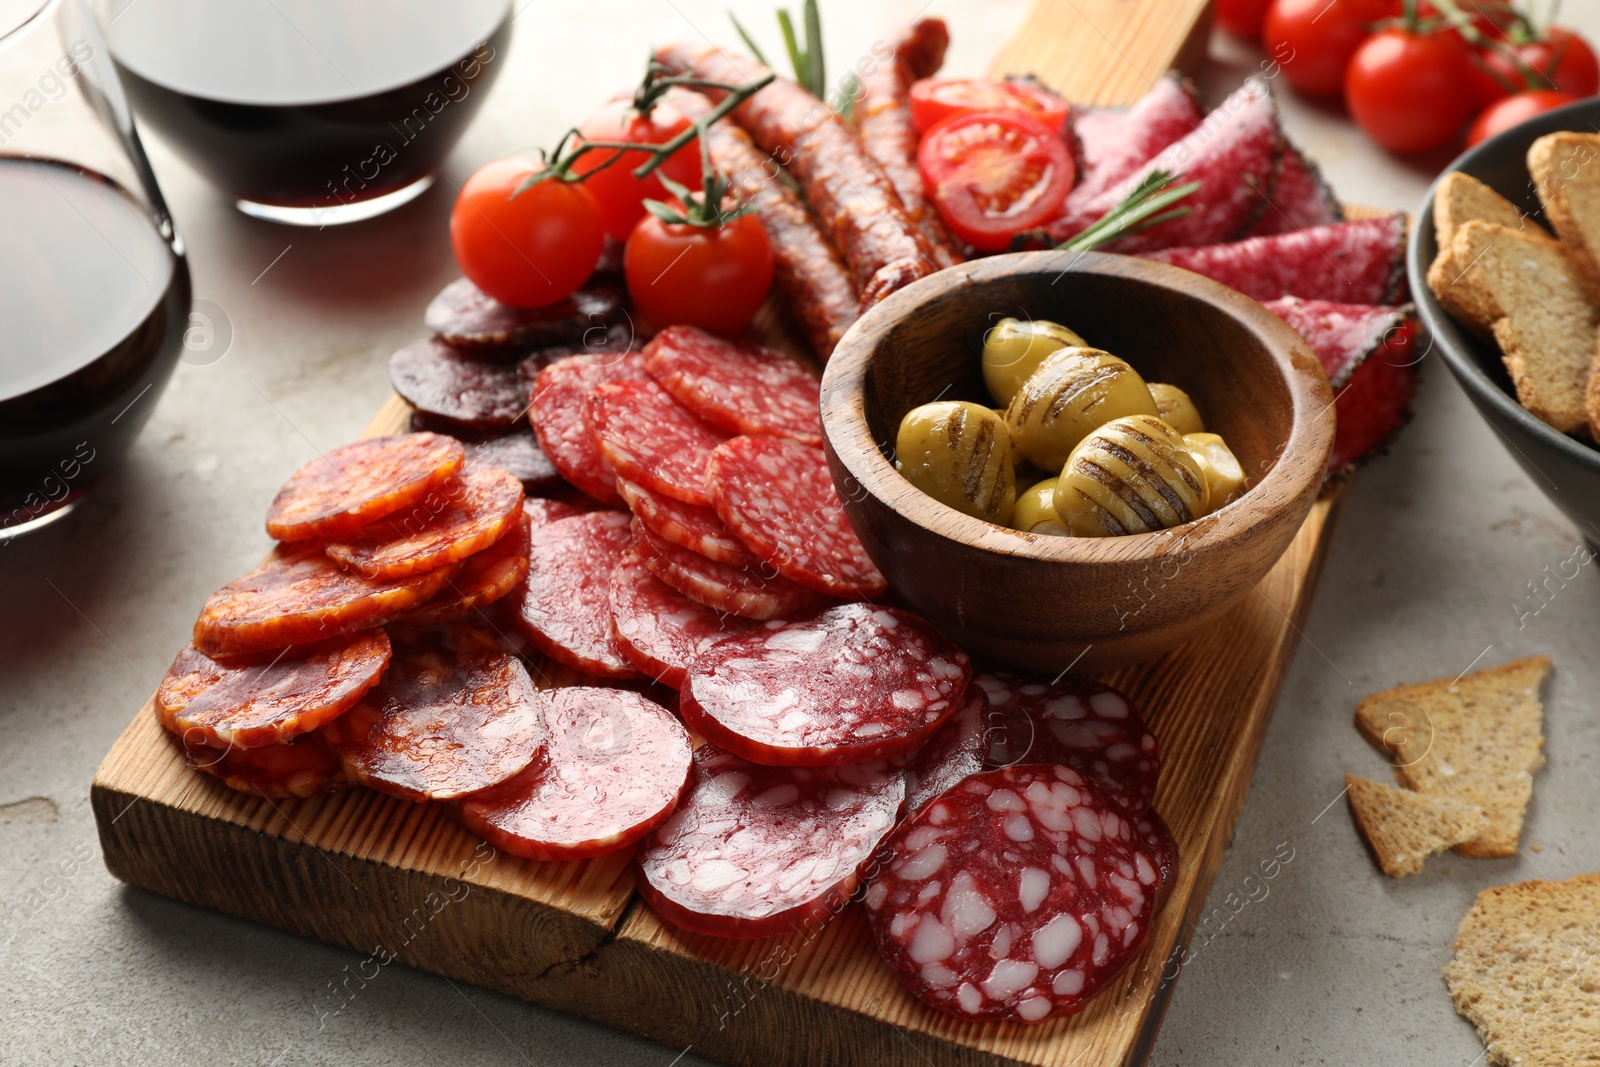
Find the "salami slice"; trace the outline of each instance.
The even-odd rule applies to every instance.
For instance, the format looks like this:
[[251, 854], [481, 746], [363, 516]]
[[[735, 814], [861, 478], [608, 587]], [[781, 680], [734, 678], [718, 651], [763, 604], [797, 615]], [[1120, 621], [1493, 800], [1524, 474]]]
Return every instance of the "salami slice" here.
[[868, 917], [882, 955], [907, 990], [924, 1003], [960, 1018], [1034, 1023], [1078, 1011], [1116, 976], [1146, 944], [1161, 880], [1157, 857], [1136, 832], [1126, 814], [1091, 782], [1069, 767], [1036, 765], [998, 769], [969, 778], [913, 815], [890, 838], [891, 855], [864, 896]]
[[989, 741], [988, 766], [1001, 767], [1022, 764], [1063, 764], [1086, 774], [1129, 813], [1135, 815], [1149, 808], [1161, 770], [1158, 745], [1136, 708], [1121, 692], [1100, 684], [1073, 680], [1037, 681], [1002, 672], [991, 671], [975, 674], [973, 681], [986, 692], [993, 712]]
[[510, 780], [463, 800], [457, 810], [463, 824], [493, 845], [515, 855], [536, 860], [580, 859], [622, 849], [642, 838], [671, 814], [688, 783], [693, 745], [683, 726], [664, 708], [635, 693], [607, 688], [567, 687], [551, 692], [545, 700], [546, 743], [532, 765]]
[[880, 763], [834, 768], [774, 768], [755, 765], [709, 745], [695, 751], [688, 792], [673, 815], [644, 841], [637, 856], [636, 885], [642, 897], [657, 913], [687, 931], [724, 937], [757, 938], [788, 934], [825, 921], [850, 898], [860, 881], [860, 871], [892, 828], [904, 798], [903, 776]]
[[826, 595], [848, 598], [881, 596], [887, 589], [887, 582], [872, 561], [848, 521], [822, 451], [780, 438], [747, 436], [736, 438], [717, 448], [708, 462], [705, 481], [716, 513], [754, 553], [785, 578]]
[[1261, 218], [1249, 231], [1249, 236], [1260, 236], [1297, 231], [1342, 222], [1345, 218], [1343, 208], [1324, 179], [1319, 168], [1286, 138], [1281, 169]]
[[968, 685], [960, 709], [904, 764], [907, 783], [906, 811], [912, 812], [953, 787], [966, 778], [983, 770], [989, 746], [990, 707], [983, 689], [976, 685]]
[[1220, 245], [1168, 249], [1146, 254], [1145, 258], [1172, 264], [1204, 275], [1264, 302], [1291, 295], [1310, 300], [1379, 305], [1394, 303], [1404, 287], [1404, 251], [1407, 225], [1402, 214], [1343, 222], [1290, 233], [1258, 237]]
[[528, 766], [544, 742], [544, 697], [536, 688], [520, 660], [496, 650], [439, 648], [397, 653], [381, 681], [362, 702], [325, 728], [348, 777], [378, 790], [417, 801], [454, 799], [509, 780]]
[[286, 649], [240, 661], [222, 664], [189, 645], [180, 652], [158, 688], [156, 699], [168, 729], [196, 743], [217, 748], [253, 748], [283, 743], [317, 728], [349, 709], [378, 681], [390, 658], [390, 642], [382, 629], [374, 629], [349, 637]]
[[747, 340], [722, 338], [692, 326], [669, 326], [654, 337], [642, 350], [647, 370], [666, 393], [699, 419], [732, 434], [767, 434], [790, 438], [820, 448], [822, 444], [820, 420], [820, 378], [793, 358]]
[[631, 678], [639, 676], [612, 632], [609, 593], [611, 572], [621, 559], [631, 539], [628, 515], [613, 511], [596, 511], [550, 523], [535, 531], [527, 576], [513, 603], [515, 623], [531, 644], [544, 654], [575, 669], [600, 677]]
[[1156, 864], [1160, 877], [1155, 903], [1155, 913], [1160, 914], [1171, 894], [1177, 874], [1179, 851], [1174, 837], [1162, 817], [1151, 807], [1133, 818], [1134, 829], [1149, 850]]
[[331, 542], [326, 547], [327, 555], [344, 568], [369, 579], [402, 578], [462, 560], [495, 543], [521, 519], [524, 495], [521, 483], [507, 471], [494, 467], [472, 466], [421, 501], [364, 527], [349, 539]]
[[562, 519], [572, 517], [585, 513], [571, 505], [561, 501], [541, 498], [524, 499], [523, 507], [524, 515], [533, 529]]
[[509, 472], [520, 481], [526, 493], [543, 495], [557, 491], [565, 485], [564, 480], [529, 430], [521, 428], [496, 436], [464, 442], [468, 463], [500, 468]]
[[622, 477], [685, 503], [704, 506], [710, 502], [705, 489], [706, 463], [713, 449], [726, 440], [728, 435], [687, 411], [653, 381], [627, 381], [602, 384], [591, 391], [585, 399], [584, 416], [603, 458]]
[[268, 534], [281, 542], [350, 534], [368, 523], [424, 498], [429, 492], [457, 472], [465, 459], [461, 442], [439, 434], [415, 433], [366, 439], [336, 448], [301, 467], [280, 489], [268, 511], [266, 526]]
[[500, 540], [465, 561], [458, 575], [428, 602], [396, 619], [395, 623], [416, 626], [432, 626], [459, 619], [471, 611], [504, 598], [523, 581], [529, 565], [531, 520], [524, 514]]
[[530, 420], [539, 445], [563, 477], [576, 488], [601, 503], [618, 507], [622, 502], [615, 488], [616, 473], [602, 456], [584, 418], [584, 398], [595, 386], [611, 381], [647, 379], [640, 354], [630, 352], [577, 356], [553, 363], [538, 373], [531, 395]]
[[1336, 429], [1329, 469], [1336, 472], [1352, 467], [1389, 444], [1409, 419], [1416, 386], [1416, 366], [1421, 357], [1415, 351], [1415, 328], [1410, 307], [1357, 306], [1288, 298], [1265, 304], [1305, 338], [1323, 365], [1335, 390]]
[[837, 606], [807, 618], [769, 626], [711, 645], [688, 665], [688, 680], [680, 691], [680, 715], [699, 734], [751, 762], [781, 766], [838, 765], [906, 754], [920, 747], [959, 707], [971, 670], [968, 656], [922, 620], [896, 609], [858, 603]]
[[647, 550], [636, 541], [627, 551], [612, 572], [609, 592], [613, 629], [622, 650], [637, 669], [649, 677], [676, 690], [687, 679], [687, 665], [696, 655], [720, 640], [746, 633], [756, 626], [754, 622], [707, 607], [688, 598], [656, 577], [645, 564]]
[[221, 780], [227, 787], [242, 793], [274, 799], [306, 798], [340, 790], [350, 785], [337, 755], [322, 732], [318, 730], [298, 736], [291, 742], [248, 749], [236, 748], [217, 749], [180, 739], [190, 765]]
[[579, 345], [597, 329], [603, 330], [626, 319], [623, 294], [613, 285], [589, 285], [577, 291], [570, 298], [539, 308], [514, 308], [500, 303], [479, 290], [469, 279], [461, 278], [447, 285], [429, 305], [424, 314], [424, 325], [444, 342], [465, 348], [496, 350], [513, 350], [561, 345]]
[[816, 593], [769, 572], [759, 564], [741, 567], [712, 560], [697, 553], [661, 540], [635, 520], [634, 538], [642, 547], [646, 566], [661, 580], [687, 597], [714, 610], [756, 620], [769, 620], [796, 615], [815, 608], [821, 600]]
[[1127, 110], [1091, 109], [1074, 114], [1074, 127], [1081, 143], [1087, 173], [1068, 195], [1068, 212], [1092, 201], [1200, 126], [1203, 114], [1194, 85], [1175, 72], [1159, 80], [1148, 93]]
[[370, 581], [337, 567], [327, 556], [319, 542], [280, 545], [262, 565], [213, 594], [203, 607], [192, 631], [194, 647], [209, 655], [234, 655], [272, 650], [348, 634], [384, 624], [433, 597], [454, 577], [459, 566], [451, 565], [406, 578]]
[[685, 503], [644, 488], [619, 477], [617, 481], [617, 490], [640, 523], [659, 539], [697, 553], [713, 560], [742, 568], [753, 567], [761, 562], [710, 508]]
[[505, 432], [526, 415], [527, 397], [518, 367], [490, 363], [433, 337], [406, 346], [390, 356], [389, 371], [392, 387], [421, 414], [430, 417], [430, 425], [442, 424], [477, 432]]

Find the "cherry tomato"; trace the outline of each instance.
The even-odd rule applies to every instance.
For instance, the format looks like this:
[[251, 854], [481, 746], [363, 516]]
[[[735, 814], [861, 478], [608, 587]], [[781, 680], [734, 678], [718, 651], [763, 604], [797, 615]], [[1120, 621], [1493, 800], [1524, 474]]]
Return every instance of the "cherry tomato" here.
[[773, 277], [773, 258], [769, 240], [757, 217], [746, 214], [715, 228], [663, 222], [652, 214], [637, 223], [624, 248], [624, 272], [628, 290], [638, 310], [658, 326], [689, 324], [729, 336], [740, 333], [754, 316], [767, 295]]
[[1532, 90], [1511, 95], [1484, 110], [1472, 124], [1466, 142], [1469, 147], [1476, 145], [1538, 115], [1581, 99], [1578, 95], [1555, 90]]
[[1477, 110], [1481, 110], [1511, 94], [1522, 82], [1521, 77], [1507, 78], [1503, 70], [1491, 62], [1489, 58], [1492, 49], [1476, 49], [1468, 51], [1468, 61], [1473, 97]]
[[1075, 165], [1066, 145], [1054, 129], [1025, 114], [1008, 110], [958, 114], [926, 132], [918, 151], [918, 165], [929, 194], [951, 232], [984, 252], [1007, 249], [1016, 234], [1037, 227], [1054, 216], [1076, 179]]
[[1378, 31], [1361, 44], [1349, 62], [1345, 82], [1346, 105], [1355, 121], [1378, 143], [1396, 153], [1428, 152], [1455, 141], [1476, 109], [1467, 47], [1455, 32], [1420, 34], [1398, 27]]
[[1483, 51], [1484, 60], [1499, 76], [1518, 88], [1555, 89], [1584, 96], [1600, 93], [1600, 65], [1592, 48], [1583, 38], [1567, 28], [1552, 26], [1542, 39], [1516, 46], [1491, 47]]
[[956, 115], [984, 111], [1016, 111], [1030, 116], [1055, 131], [1062, 130], [1070, 107], [1063, 99], [1025, 80], [999, 81], [971, 78], [920, 79], [910, 87], [910, 101], [913, 123], [918, 133], [925, 133], [939, 123]]
[[603, 246], [604, 232], [600, 210], [594, 197], [583, 185], [550, 178], [512, 196], [525, 179], [541, 170], [544, 164], [508, 157], [484, 165], [463, 184], [450, 218], [451, 245], [462, 272], [490, 297], [514, 307], [538, 307], [566, 298], [593, 274]]
[[1368, 35], [1371, 23], [1383, 16], [1383, 4], [1360, 0], [1272, 0], [1263, 26], [1263, 41], [1267, 57], [1278, 64], [1291, 85], [1302, 92], [1314, 96], [1336, 96], [1343, 91], [1345, 69], [1351, 57]]
[[[630, 173], [651, 158], [646, 151], [593, 149], [577, 159], [572, 172], [586, 176], [584, 182], [600, 205], [608, 236], [624, 242], [637, 222], [645, 215], [644, 199], [667, 201], [673, 199], [655, 172], [640, 180]], [[658, 102], [647, 117], [639, 115], [627, 97], [609, 101], [577, 127], [581, 136], [589, 140], [657, 145], [665, 143], [692, 126], [692, 122], [670, 103]], [[701, 182], [701, 165], [698, 144], [693, 139], [658, 168], [675, 181], [696, 190]], [[609, 159], [616, 160], [598, 170]]]
[[1229, 34], [1250, 41], [1260, 41], [1269, 0], [1217, 0], [1215, 7], [1215, 17], [1218, 25]]

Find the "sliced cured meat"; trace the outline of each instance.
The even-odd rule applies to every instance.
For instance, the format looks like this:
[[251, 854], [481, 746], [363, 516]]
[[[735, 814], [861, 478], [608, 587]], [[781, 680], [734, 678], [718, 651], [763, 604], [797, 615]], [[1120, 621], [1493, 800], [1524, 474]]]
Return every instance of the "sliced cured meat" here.
[[275, 799], [306, 798], [340, 790], [350, 784], [344, 773], [337, 755], [320, 730], [298, 736], [292, 742], [247, 749], [236, 748], [217, 749], [180, 739], [190, 765], [221, 780], [228, 787], [238, 792]]
[[631, 678], [640, 676], [618, 643], [611, 627], [610, 576], [631, 541], [628, 515], [614, 511], [596, 511], [549, 523], [535, 530], [528, 572], [523, 585], [511, 602], [515, 623], [531, 644], [546, 655], [578, 670], [602, 677]]
[[1182, 267], [1216, 280], [1263, 302], [1288, 296], [1345, 303], [1392, 304], [1404, 286], [1405, 216], [1393, 215], [1333, 224], [1290, 233], [1250, 238], [1226, 244], [1170, 249], [1149, 253], [1143, 257]]
[[566, 483], [529, 430], [521, 428], [496, 436], [464, 442], [468, 463], [500, 468], [509, 472], [521, 482], [525, 492], [532, 494], [548, 494], [561, 488]]
[[882, 956], [908, 991], [927, 1005], [961, 1018], [1033, 1023], [1076, 1012], [1112, 981], [1146, 943], [1160, 889], [1159, 861], [1120, 808], [1087, 779], [1068, 767], [1035, 765], [994, 770], [969, 778], [913, 815], [890, 838], [891, 855], [864, 896], [868, 917]]
[[213, 594], [202, 608], [192, 634], [195, 647], [209, 655], [234, 655], [272, 650], [348, 634], [384, 624], [433, 597], [454, 577], [458, 566], [451, 565], [406, 578], [370, 581], [340, 568], [328, 558], [319, 542], [280, 545], [259, 567]]
[[472, 610], [497, 601], [508, 595], [523, 581], [529, 566], [531, 521], [525, 514], [494, 544], [467, 559], [456, 577], [428, 602], [396, 619], [395, 623], [416, 626], [437, 625], [460, 618]]
[[576, 516], [585, 513], [571, 505], [561, 501], [541, 498], [524, 499], [523, 507], [524, 515], [533, 529], [562, 519]]
[[527, 396], [518, 368], [488, 362], [433, 337], [405, 346], [391, 356], [389, 366], [390, 381], [396, 392], [430, 420], [429, 425], [444, 425], [479, 432], [501, 432], [509, 429], [526, 414]]
[[547, 740], [532, 764], [511, 780], [462, 800], [457, 810], [461, 822], [491, 844], [513, 854], [535, 860], [579, 859], [625, 848], [646, 835], [671, 814], [688, 783], [693, 748], [687, 731], [665, 708], [633, 692], [605, 688], [565, 687], [546, 695], [544, 716]]
[[1415, 328], [1410, 307], [1357, 306], [1288, 298], [1264, 305], [1298, 331], [1307, 341], [1323, 365], [1335, 392], [1336, 429], [1329, 469], [1336, 472], [1355, 465], [1387, 445], [1404, 426], [1409, 417], [1416, 386]]
[[670, 326], [657, 334], [643, 350], [646, 368], [663, 390], [695, 416], [731, 434], [767, 434], [789, 438], [821, 448], [820, 381], [816, 374], [789, 356], [746, 340], [722, 338], [692, 326]]
[[627, 551], [612, 572], [609, 591], [613, 630], [626, 657], [645, 675], [676, 690], [686, 681], [688, 662], [715, 642], [748, 632], [758, 624], [703, 605], [688, 598], [656, 577], [645, 564], [647, 550], [636, 541]]
[[1027, 764], [1060, 764], [1075, 768], [1091, 778], [1130, 814], [1136, 815], [1149, 808], [1160, 774], [1158, 743], [1127, 696], [1107, 686], [1074, 680], [1038, 681], [1002, 672], [991, 671], [974, 674], [973, 683], [985, 691], [992, 709], [988, 759], [990, 768]]
[[499, 541], [522, 517], [523, 490], [520, 481], [504, 469], [473, 465], [422, 500], [372, 523], [347, 539], [326, 544], [327, 555], [341, 566], [368, 579], [389, 579], [409, 576], [462, 560]]
[[414, 800], [451, 800], [506, 781], [526, 768], [544, 743], [544, 696], [536, 689], [521, 660], [495, 650], [438, 648], [398, 652], [378, 686], [360, 703], [325, 729], [349, 778], [384, 792]]
[[1249, 232], [1250, 236], [1284, 233], [1342, 222], [1345, 218], [1342, 206], [1324, 179], [1319, 168], [1286, 138], [1281, 169], [1262, 216]]
[[465, 457], [461, 442], [435, 433], [414, 433], [362, 440], [336, 448], [304, 465], [280, 489], [269, 508], [266, 525], [269, 536], [281, 541], [342, 536], [417, 501], [458, 471]]
[[512, 350], [582, 343], [597, 328], [603, 330], [626, 319], [625, 303], [621, 290], [609, 285], [589, 285], [577, 291], [570, 298], [539, 308], [514, 308], [500, 303], [479, 290], [469, 279], [461, 278], [447, 285], [428, 305], [424, 315], [425, 326], [445, 342], [465, 348]]
[[589, 392], [584, 403], [584, 419], [593, 434], [601, 456], [623, 478], [689, 504], [707, 505], [705, 465], [713, 449], [727, 439], [727, 434], [692, 414], [653, 381], [623, 381], [601, 384]]
[[1068, 195], [1067, 213], [1091, 202], [1200, 126], [1203, 114], [1194, 85], [1186, 79], [1174, 73], [1160, 79], [1146, 95], [1125, 111], [1094, 109], [1074, 113], [1074, 127], [1080, 141], [1087, 172]]
[[859, 603], [837, 606], [804, 619], [770, 624], [750, 633], [713, 644], [689, 664], [688, 679], [680, 691], [680, 713], [691, 728], [723, 748], [755, 763], [782, 766], [838, 765], [906, 754], [918, 748], [959, 708], [971, 670], [968, 656], [919, 618], [895, 609]]
[[1152, 807], [1132, 818], [1134, 829], [1146, 845], [1157, 866], [1160, 877], [1159, 886], [1155, 901], [1155, 911], [1158, 915], [1171, 895], [1176, 877], [1179, 860], [1179, 849], [1167, 824]]
[[374, 629], [349, 637], [284, 649], [278, 652], [222, 664], [189, 645], [180, 652], [158, 688], [156, 698], [166, 728], [197, 744], [219, 748], [253, 748], [283, 743], [317, 728], [349, 709], [378, 681], [390, 658], [390, 642], [382, 629]]
[[538, 373], [532, 392], [528, 415], [539, 445], [563, 477], [576, 488], [604, 505], [620, 506], [622, 502], [615, 489], [616, 473], [601, 455], [584, 418], [584, 397], [603, 382], [648, 379], [640, 354], [629, 352], [577, 356], [556, 361]]
[[655, 912], [687, 931], [724, 937], [753, 938], [784, 935], [827, 920], [856, 891], [862, 868], [892, 828], [904, 798], [903, 776], [880, 763], [834, 768], [774, 768], [755, 765], [708, 744], [695, 751], [688, 791], [674, 814], [643, 842], [636, 858], [638, 891]]
[[907, 783], [906, 811], [912, 812], [966, 778], [983, 770], [988, 750], [989, 704], [983, 688], [968, 684], [960, 709], [929, 740], [925, 745], [907, 760], [904, 767]]
[[742, 568], [752, 568], [760, 562], [709, 507], [688, 504], [618, 478], [617, 490], [642, 525], [659, 539], [697, 553], [713, 560]]
[[756, 620], [768, 620], [794, 616], [816, 607], [821, 600], [816, 593], [774, 574], [759, 564], [741, 567], [712, 560], [697, 553], [663, 541], [636, 521], [634, 532], [635, 539], [642, 547], [646, 566], [660, 579], [687, 597], [714, 610]]
[[879, 596], [887, 590], [887, 581], [877, 569], [849, 523], [821, 451], [782, 438], [746, 436], [733, 439], [715, 450], [707, 466], [706, 485], [716, 514], [757, 555], [781, 575], [802, 586], [827, 595], [850, 598]]

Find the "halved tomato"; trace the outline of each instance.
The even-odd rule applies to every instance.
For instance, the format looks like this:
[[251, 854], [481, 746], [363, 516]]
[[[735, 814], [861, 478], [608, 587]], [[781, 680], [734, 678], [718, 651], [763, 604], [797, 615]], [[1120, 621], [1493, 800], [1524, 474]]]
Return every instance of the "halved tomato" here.
[[986, 111], [957, 115], [930, 129], [921, 141], [917, 158], [925, 186], [948, 227], [960, 239], [982, 251], [1003, 251], [1017, 234], [1037, 227], [1053, 217], [1073, 185], [1077, 174], [1071, 154], [1056, 130], [1029, 115], [1013, 111]]
[[1036, 84], [1023, 80], [1000, 81], [971, 78], [932, 78], [915, 81], [909, 90], [913, 125], [919, 133], [925, 133], [936, 125], [956, 115], [982, 111], [1009, 110], [1029, 115], [1057, 132], [1063, 128], [1069, 109], [1066, 101]]

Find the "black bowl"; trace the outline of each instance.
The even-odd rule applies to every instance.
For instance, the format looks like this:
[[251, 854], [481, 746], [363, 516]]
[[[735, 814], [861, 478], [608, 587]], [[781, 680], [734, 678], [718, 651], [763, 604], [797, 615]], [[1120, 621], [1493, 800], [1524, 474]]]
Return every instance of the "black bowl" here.
[[[1438, 252], [1432, 215], [1437, 182], [1419, 207], [1407, 252], [1410, 287], [1420, 313], [1437, 349], [1475, 407], [1496, 431], [1518, 464], [1591, 543], [1600, 544], [1600, 448], [1555, 430], [1520, 406], [1497, 345], [1474, 335], [1441, 307], [1426, 284], [1426, 272]], [[1531, 218], [1544, 222], [1541, 206], [1526, 166], [1527, 149], [1542, 135], [1563, 130], [1591, 131], [1600, 128], [1600, 98], [1592, 98], [1551, 111], [1488, 140], [1459, 156], [1446, 171], [1464, 171], [1495, 189]]]

